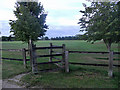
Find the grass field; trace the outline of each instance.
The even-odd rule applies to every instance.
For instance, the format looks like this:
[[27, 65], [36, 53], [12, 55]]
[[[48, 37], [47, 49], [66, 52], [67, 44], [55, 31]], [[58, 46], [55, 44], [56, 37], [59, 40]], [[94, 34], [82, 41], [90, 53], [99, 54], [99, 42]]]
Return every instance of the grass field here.
[[[27, 85], [29, 85], [26, 87], [39, 86], [41, 86], [40, 85], [46, 88], [118, 88], [120, 83], [119, 79], [120, 75], [120, 74], [117, 67], [114, 68], [114, 77], [109, 79], [107, 73], [108, 67], [100, 67], [90, 66], [74, 65], [70, 65], [70, 73], [64, 73], [63, 71], [53, 72], [44, 72], [40, 73], [37, 75], [33, 75], [32, 73], [27, 75], [22, 78], [22, 81], [28, 83]], [[68, 51], [69, 50], [88, 51], [107, 51], [107, 49], [105, 45], [102, 41], [99, 41], [94, 44], [89, 43], [84, 41], [74, 40], [67, 40], [65, 41], [41, 41], [35, 42], [37, 46], [49, 46], [49, 42], [50, 44], [51, 42], [55, 45], [60, 45], [65, 44]], [[23, 62], [15, 61], [3, 60], [3, 69], [2, 73], [3, 79], [9, 78], [21, 73], [27, 72], [31, 69], [30, 68], [26, 69], [23, 68]], [[69, 54], [69, 61], [72, 62], [76, 62], [93, 63], [97, 63], [108, 64], [108, 55], [92, 54]], [[18, 41], [15, 41], [11, 42], [4, 42], [2, 43], [3, 49], [18, 49], [27, 48], [27, 44]], [[2, 57], [21, 58], [22, 60], [22, 53], [20, 52], [11, 52], [3, 51], [2, 53]], [[114, 64], [119, 64], [120, 60], [120, 58], [117, 56], [119, 55], [114, 55]], [[111, 49], [117, 52], [118, 52], [118, 44], [113, 44]], [[41, 58], [37, 59], [39, 62], [43, 62], [48, 61], [48, 58]], [[37, 51], [38, 54], [41, 54], [48, 53], [48, 50], [40, 50], [42, 51]], [[43, 66], [43, 68], [45, 68], [49, 66], [45, 65], [47, 66]], [[29, 63], [28, 61], [28, 65], [29, 67]], [[29, 57], [30, 56], [26, 57], [29, 58]]]

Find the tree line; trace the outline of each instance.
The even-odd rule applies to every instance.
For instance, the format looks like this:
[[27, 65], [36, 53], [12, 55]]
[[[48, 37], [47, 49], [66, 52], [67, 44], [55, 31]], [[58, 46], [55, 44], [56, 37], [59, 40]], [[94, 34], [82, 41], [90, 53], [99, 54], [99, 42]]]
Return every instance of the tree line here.
[[66, 36], [64, 37], [56, 37], [50, 39], [52, 40], [76, 40], [80, 39], [76, 36]]
[[[52, 37], [50, 38], [46, 36], [44, 37], [42, 37], [36, 40], [86, 40], [87, 38], [83, 35], [74, 35], [76, 36], [71, 36], [57, 37]], [[5, 41], [21, 41], [15, 37], [9, 36], [2, 36], [0, 40]]]
[[15, 37], [7, 36], [2, 36], [1, 38], [0, 36], [0, 40], [3, 41], [16, 41], [16, 38]]

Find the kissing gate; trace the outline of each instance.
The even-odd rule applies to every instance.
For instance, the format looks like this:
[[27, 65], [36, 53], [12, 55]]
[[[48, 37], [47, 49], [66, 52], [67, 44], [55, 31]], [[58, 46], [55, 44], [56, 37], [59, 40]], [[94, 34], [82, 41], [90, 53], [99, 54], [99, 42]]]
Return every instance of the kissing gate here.
[[[66, 51], [65, 46], [65, 44], [64, 44], [61, 46], [56, 46], [52, 45], [52, 44], [51, 42], [49, 47], [36, 47], [36, 45], [33, 45], [31, 40], [29, 41], [30, 45], [30, 59], [32, 70], [33, 73], [37, 73], [38, 71], [36, 67], [37, 66], [43, 64], [54, 64], [58, 66], [58, 67], [63, 69], [66, 71], [64, 72], [69, 72], [69, 68], [68, 55], [68, 51]], [[41, 50], [42, 49], [49, 49], [49, 54], [47, 55], [37, 55], [36, 50]], [[37, 58], [41, 58], [42, 57], [49, 57], [49, 62], [47, 62], [37, 63]], [[61, 49], [62, 51], [62, 53], [55, 53], [55, 55], [53, 50], [55, 49]], [[54, 56], [62, 56], [62, 59], [57, 58]], [[56, 59], [58, 61], [53, 61], [53, 59]], [[61, 64], [58, 64], [59, 63]]]

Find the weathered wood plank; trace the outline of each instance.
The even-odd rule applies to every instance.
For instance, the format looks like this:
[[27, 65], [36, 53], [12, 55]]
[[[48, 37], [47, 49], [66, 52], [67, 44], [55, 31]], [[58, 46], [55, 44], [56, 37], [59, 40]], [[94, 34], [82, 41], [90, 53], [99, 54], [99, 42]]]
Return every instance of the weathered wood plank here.
[[69, 52], [67, 51], [65, 51], [65, 72], [69, 73], [67, 72], [69, 72], [69, 67], [68, 56]]
[[[49, 49], [49, 54], [52, 55], [52, 51], [53, 53], [52, 49], [53, 48]], [[50, 62], [52, 62], [52, 56], [50, 56], [49, 59]], [[50, 43], [50, 47], [52, 47], [52, 43]]]
[[53, 61], [51, 62], [46, 62], [36, 63], [36, 65], [45, 64], [49, 64], [58, 63], [62, 61]]
[[[2, 58], [4, 57], [0, 58], [0, 59], [9, 60], [14, 60], [19, 61], [23, 61], [23, 59], [19, 59], [11, 58]], [[26, 61], [30, 61], [30, 59], [26, 59]]]
[[69, 51], [69, 53], [86, 53], [97, 54], [97, 53], [100, 54], [108, 54], [108, 52], [96, 52], [84, 51]]
[[62, 56], [62, 54], [54, 54], [50, 55], [39, 55], [35, 57], [46, 57], [57, 56]]
[[[69, 53], [83, 53], [96, 54], [108, 54], [110, 52], [100, 52], [88, 51], [69, 51]], [[114, 52], [114, 54], [120, 54], [120, 52]]]
[[60, 47], [62, 46], [55, 45], [51, 45], [54, 47]]
[[[73, 62], [69, 62], [69, 64], [73, 64], [80, 65], [85, 65], [98, 66], [103, 66], [108, 67], [108, 64], [98, 64], [86, 63], [81, 63]], [[119, 67], [120, 67], [120, 65], [114, 65], [112, 66]]]
[[35, 52], [33, 42], [30, 38], [29, 42], [30, 46], [30, 58], [32, 70], [32, 73], [35, 73], [36, 69], [35, 68]]
[[120, 52], [113, 52], [113, 54], [120, 54]]
[[60, 46], [54, 46], [56, 47], [52, 46], [54, 47], [37, 47], [34, 49], [60, 49], [64, 47]]
[[22, 49], [0, 49], [2, 51], [22, 51]]
[[27, 68], [26, 57], [26, 51], [24, 47], [22, 51], [23, 51], [22, 55], [23, 53], [23, 60], [24, 68]]
[[63, 49], [62, 50], [62, 64], [66, 63], [65, 62], [65, 53], [66, 47], [65, 49], [65, 44], [62, 44]]

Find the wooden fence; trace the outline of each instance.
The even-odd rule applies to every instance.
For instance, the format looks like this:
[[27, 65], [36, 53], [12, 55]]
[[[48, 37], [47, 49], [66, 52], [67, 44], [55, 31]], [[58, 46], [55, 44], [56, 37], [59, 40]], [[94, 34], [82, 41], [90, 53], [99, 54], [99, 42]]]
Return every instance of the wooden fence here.
[[[69, 67], [68, 63], [69, 65], [68, 60], [68, 51], [65, 51], [65, 45], [64, 44], [61, 46], [56, 46], [52, 45], [52, 44], [51, 42], [49, 47], [36, 47], [36, 45], [33, 45], [31, 40], [29, 41], [30, 45], [30, 59], [32, 68], [32, 72], [35, 73], [36, 73], [40, 70], [37, 70], [36, 66], [43, 64], [54, 64], [52, 63], [56, 64], [59, 68], [64, 68], [65, 70], [65, 72], [69, 72]], [[49, 54], [47, 55], [37, 55], [36, 50], [41, 50], [42, 49], [49, 49]], [[47, 62], [37, 63], [37, 58], [41, 58], [42, 57], [49, 57], [49, 62]], [[59, 53], [53, 54], [53, 51], [54, 53], [53, 49], [61, 49], [62, 51], [62, 53]], [[62, 56], [62, 59], [57, 58], [54, 56]], [[59, 61], [53, 61], [53, 58], [57, 60]], [[62, 66], [58, 64], [56, 63], [61, 63], [62, 65]]]
[[[99, 52], [83, 51], [66, 51], [65, 44], [64, 44], [61, 46], [56, 46], [51, 43], [50, 42], [50, 46], [48, 47], [37, 47], [34, 45], [33, 45], [31, 41], [29, 41], [30, 45], [30, 50], [24, 48], [22, 49], [0, 49], [0, 50], [5, 51], [17, 51], [22, 52], [23, 58], [23, 59], [7, 58], [2, 57], [2, 59], [11, 60], [23, 61], [25, 69], [27, 66], [27, 61], [30, 61], [31, 62], [32, 72], [34, 73], [36, 72], [36, 68], [35, 67], [42, 64], [56, 64], [58, 67], [66, 69], [65, 70], [65, 72], [69, 72], [69, 64], [73, 64], [84, 65], [101, 66], [109, 66], [108, 74], [110, 78], [111, 77], [113, 76], [113, 66], [118, 67], [120, 67], [120, 65], [113, 65], [113, 55], [116, 54], [120, 54], [120, 52], [112, 52], [114, 51], [108, 52]], [[100, 64], [84, 63], [68, 62], [68, 55], [73, 53], [80, 53], [95, 54], [108, 54], [109, 56], [109, 63], [107, 64]], [[49, 49], [49, 54], [47, 55], [38, 55], [36, 54], [36, 50], [40, 50], [42, 49]], [[37, 58], [41, 58], [42, 57], [49, 57], [49, 62], [47, 62], [37, 63]], [[26, 52], [29, 51], [30, 51], [30, 59], [26, 59]], [[54, 49], [61, 49], [62, 51], [62, 53], [55, 52]], [[60, 59], [54, 56], [62, 56], [62, 59]], [[53, 61], [53, 59], [59, 60], [57, 61]], [[57, 63], [61, 63], [63, 65], [61, 65]]]
[[69, 51], [69, 53], [81, 53], [94, 54], [108, 54], [109, 56], [109, 63], [107, 64], [99, 64], [85, 63], [81, 63], [71, 62], [68, 63], [72, 64], [82, 65], [86, 65], [99, 66], [109, 66], [108, 75], [110, 77], [114, 76], [113, 75], [113, 66], [120, 67], [120, 65], [113, 65], [113, 55], [116, 54], [120, 54], [120, 52], [112, 52], [114, 51], [106, 52], [97, 52], [83, 51]]
[[8, 60], [21, 61], [23, 62], [24, 66], [24, 68], [28, 68], [27, 67], [26, 63], [27, 65], [27, 61], [30, 61], [30, 59], [26, 59], [26, 53], [28, 50], [24, 48], [22, 49], [0, 49], [2, 51], [17, 52], [21, 52], [23, 57], [22, 59], [11, 58], [1, 57], [1, 59]]
[[[30, 61], [32, 70], [33, 74], [34, 73], [36, 72], [36, 68], [35, 67], [42, 64], [55, 64], [60, 68], [64, 68], [65, 70], [65, 72], [69, 72], [69, 68], [68, 57], [68, 51], [65, 50], [65, 46], [64, 44], [61, 46], [56, 46], [52, 45], [52, 44], [51, 42], [49, 47], [36, 47], [35, 44], [34, 46], [30, 40], [30, 50], [24, 48], [22, 49], [0, 49], [0, 50], [4, 51], [8, 51], [13, 52], [17, 51], [22, 53], [23, 59], [9, 58], [2, 57], [1, 59], [8, 60], [23, 61], [24, 67], [25, 68], [27, 68], [27, 61]], [[49, 49], [49, 54], [47, 55], [38, 55], [36, 54], [36, 50], [40, 50], [42, 49]], [[41, 58], [42, 57], [49, 57], [49, 62], [47, 62], [37, 63], [37, 58]], [[57, 51], [57, 53], [52, 49], [61, 49], [62, 51], [62, 53], [58, 53]], [[26, 52], [27, 52], [30, 51], [30, 59], [27, 59], [26, 56]], [[54, 56], [62, 56], [62, 59], [57, 58]], [[53, 61], [53, 59], [59, 60], [57, 61]], [[57, 63], [61, 63], [62, 65], [62, 66], [59, 64]], [[55, 54], [52, 53], [54, 52]], [[45, 70], [40, 70], [43, 71]]]
[[[81, 53], [94, 54], [108, 54], [110, 52], [101, 52], [89, 51], [69, 51], [69, 53]], [[113, 54], [120, 54], [120, 52], [113, 52]]]

